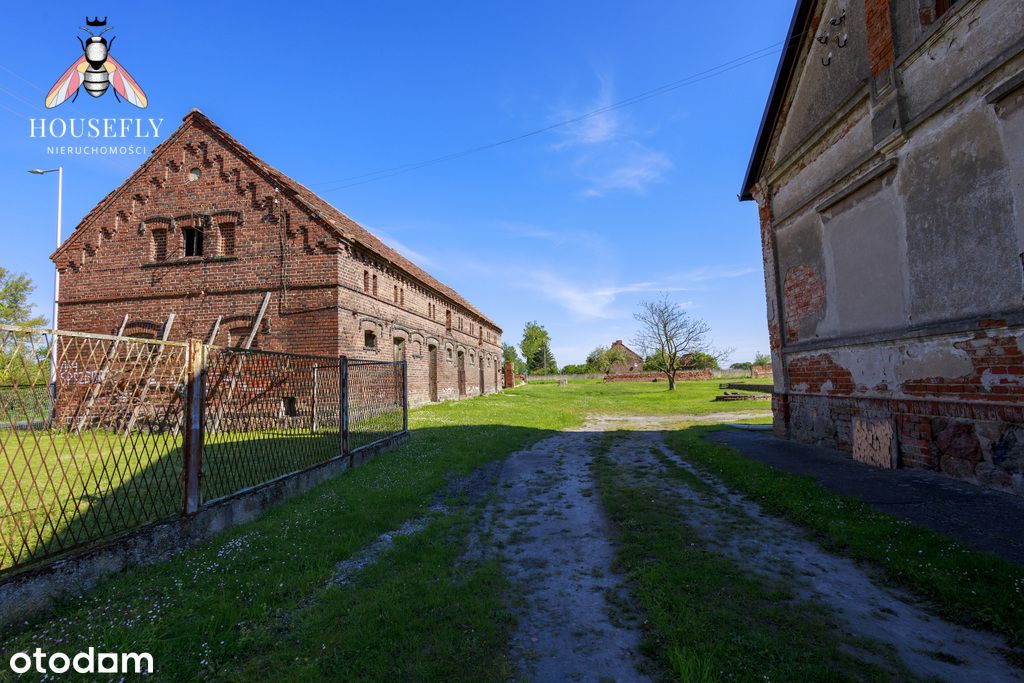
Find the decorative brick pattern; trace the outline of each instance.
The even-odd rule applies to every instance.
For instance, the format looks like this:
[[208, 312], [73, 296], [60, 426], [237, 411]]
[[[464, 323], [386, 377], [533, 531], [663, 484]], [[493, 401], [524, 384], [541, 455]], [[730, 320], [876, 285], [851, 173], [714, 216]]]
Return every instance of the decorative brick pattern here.
[[[265, 293], [271, 292], [270, 304], [254, 342], [258, 349], [388, 360], [405, 358], [409, 364], [410, 404], [490, 393], [501, 387], [501, 329], [461, 297], [302, 186], [266, 165], [203, 115], [194, 111], [128, 180], [97, 205], [53, 257], [61, 273], [61, 328], [104, 333], [116, 332], [125, 314], [129, 315], [126, 335], [158, 338], [170, 313], [175, 315], [169, 339], [199, 338], [207, 342], [220, 320], [214, 344], [237, 346], [249, 333]], [[195, 250], [194, 229], [203, 232], [201, 255], [186, 255]], [[375, 345], [365, 345], [370, 331]]]

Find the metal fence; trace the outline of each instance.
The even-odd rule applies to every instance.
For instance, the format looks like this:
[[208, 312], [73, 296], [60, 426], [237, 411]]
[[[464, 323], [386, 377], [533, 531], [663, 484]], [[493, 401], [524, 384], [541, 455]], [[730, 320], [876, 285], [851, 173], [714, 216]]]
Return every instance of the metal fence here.
[[64, 552], [100, 541], [146, 524], [196, 512], [200, 506], [340, 457], [351, 457], [361, 449], [407, 431], [407, 376], [405, 362], [366, 361], [209, 346], [196, 341], [180, 342], [0, 326], [0, 576]]

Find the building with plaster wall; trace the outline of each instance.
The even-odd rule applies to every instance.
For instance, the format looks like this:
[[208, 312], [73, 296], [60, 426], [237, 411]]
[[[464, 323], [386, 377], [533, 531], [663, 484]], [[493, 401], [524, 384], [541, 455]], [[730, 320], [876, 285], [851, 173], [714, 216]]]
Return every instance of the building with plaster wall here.
[[411, 405], [495, 392], [500, 386], [501, 328], [470, 303], [303, 186], [269, 166], [195, 109], [131, 176], [90, 211], [52, 258], [61, 274], [60, 328], [105, 334], [118, 331], [127, 313], [126, 337], [160, 337], [173, 313], [168, 339], [196, 338], [219, 345], [236, 346], [248, 339], [267, 293], [271, 296], [253, 340], [254, 349], [382, 360], [407, 360]]
[[799, 0], [741, 193], [759, 205], [774, 383], [774, 424], [778, 435], [852, 451], [855, 458], [881, 466], [928, 468], [999, 489], [1024, 492], [1024, 1], [1008, 0]]

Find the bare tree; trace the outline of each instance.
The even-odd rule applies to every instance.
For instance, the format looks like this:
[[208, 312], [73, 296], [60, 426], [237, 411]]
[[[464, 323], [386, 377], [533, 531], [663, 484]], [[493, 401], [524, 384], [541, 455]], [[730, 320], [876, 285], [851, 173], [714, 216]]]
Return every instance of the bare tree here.
[[690, 354], [703, 353], [721, 361], [728, 356], [729, 351], [715, 351], [710, 344], [710, 328], [704, 320], [690, 318], [680, 306], [665, 295], [659, 301], [642, 301], [640, 311], [633, 316], [640, 324], [640, 329], [633, 340], [634, 345], [651, 361], [658, 371], [667, 375], [669, 391], [675, 388], [676, 372], [682, 368]]

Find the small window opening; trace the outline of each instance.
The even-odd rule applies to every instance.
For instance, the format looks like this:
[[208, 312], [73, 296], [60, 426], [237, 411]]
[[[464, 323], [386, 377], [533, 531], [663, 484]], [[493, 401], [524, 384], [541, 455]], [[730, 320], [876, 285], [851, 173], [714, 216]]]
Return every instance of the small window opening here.
[[376, 274], [373, 274], [372, 279], [372, 292], [375, 297], [378, 293], [378, 279]]
[[363, 288], [365, 293], [369, 292], [370, 285], [369, 280], [369, 271], [364, 269], [363, 278]]
[[287, 396], [282, 399], [284, 414], [288, 417], [294, 417], [299, 416], [296, 397], [291, 396]]
[[203, 244], [204, 240], [203, 229], [191, 227], [189, 228], [183, 228], [184, 246], [184, 255], [187, 257], [197, 257], [203, 255]]
[[376, 348], [376, 334], [372, 331], [368, 330], [364, 332], [364, 346], [367, 348]]
[[452, 315], [450, 310], [446, 310], [446, 330], [450, 333], [452, 330]]
[[399, 296], [399, 305], [403, 307], [404, 307], [404, 288], [400, 289]]
[[393, 301], [394, 303], [398, 303], [399, 299], [399, 293], [397, 285], [393, 285]]

